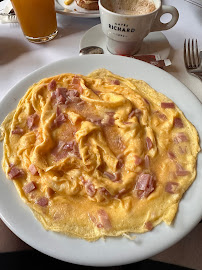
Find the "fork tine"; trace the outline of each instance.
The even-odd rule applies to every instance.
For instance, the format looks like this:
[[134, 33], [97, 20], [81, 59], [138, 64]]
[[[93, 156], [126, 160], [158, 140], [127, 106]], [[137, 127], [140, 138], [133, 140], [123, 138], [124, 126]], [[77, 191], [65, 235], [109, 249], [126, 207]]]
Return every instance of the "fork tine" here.
[[197, 38], [195, 42], [196, 44], [196, 52], [197, 64], [197, 68], [200, 64], [200, 58], [199, 54], [198, 43]]
[[192, 66], [191, 52], [189, 51], [191, 51], [190, 46], [190, 39], [188, 39], [188, 55], [187, 53], [188, 57], [188, 67], [191, 68]]
[[191, 67], [195, 68], [199, 67], [200, 63], [200, 58], [199, 54], [198, 43], [197, 39], [193, 40], [195, 39], [192, 39], [192, 62], [193, 66]]
[[193, 68], [197, 68], [199, 65], [199, 54], [198, 47], [197, 38], [194, 43], [194, 39], [192, 39], [192, 48], [191, 52], [192, 56], [191, 55], [192, 61], [192, 66]]
[[187, 41], [185, 38], [184, 45], [184, 59], [185, 67], [188, 68], [187, 54], [187, 48], [185, 47], [187, 47], [186, 43], [187, 45]]
[[192, 63], [192, 67], [195, 68], [196, 68], [196, 57], [194, 56], [196, 56], [194, 43], [194, 39], [193, 38], [191, 43], [192, 43], [191, 55]]

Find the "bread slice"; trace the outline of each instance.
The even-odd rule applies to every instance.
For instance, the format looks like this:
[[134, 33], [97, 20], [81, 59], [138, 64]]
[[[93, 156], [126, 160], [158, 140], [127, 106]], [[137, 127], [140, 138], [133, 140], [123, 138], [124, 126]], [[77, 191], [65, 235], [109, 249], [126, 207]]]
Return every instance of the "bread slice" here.
[[98, 0], [76, 0], [77, 5], [85, 9], [90, 10], [97, 10], [99, 9], [98, 4]]

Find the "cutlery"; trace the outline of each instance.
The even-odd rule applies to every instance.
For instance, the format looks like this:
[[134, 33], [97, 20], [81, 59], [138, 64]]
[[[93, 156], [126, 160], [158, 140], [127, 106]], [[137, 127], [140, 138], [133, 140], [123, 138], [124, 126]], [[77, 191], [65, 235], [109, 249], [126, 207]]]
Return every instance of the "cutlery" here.
[[183, 0], [185, 1], [200, 8], [202, 8], [202, 4], [198, 3], [197, 1], [191, 0]]
[[95, 54], [104, 54], [104, 50], [101, 48], [97, 46], [87, 46], [89, 47], [85, 47], [80, 50], [79, 55]]
[[2, 11], [1, 9], [0, 16], [0, 22], [3, 23], [17, 23], [18, 21], [17, 17], [13, 9], [12, 5], [10, 1], [8, 1], [8, 2], [4, 9]]
[[188, 39], [188, 42], [185, 38], [184, 45], [184, 61], [187, 72], [188, 72], [191, 74], [196, 76], [202, 80], [202, 67], [201, 62], [202, 56], [202, 52], [199, 53], [197, 39], [191, 39], [193, 40]]
[[18, 22], [17, 17], [16, 15], [11, 13], [12, 14], [6, 13], [0, 13], [0, 21], [3, 23], [14, 23]]

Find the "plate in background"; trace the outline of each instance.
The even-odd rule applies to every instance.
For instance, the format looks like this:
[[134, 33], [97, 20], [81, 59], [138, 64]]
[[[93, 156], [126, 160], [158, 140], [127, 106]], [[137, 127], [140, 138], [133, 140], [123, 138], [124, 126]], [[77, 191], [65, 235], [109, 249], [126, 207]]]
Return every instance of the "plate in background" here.
[[87, 10], [80, 7], [76, 4], [75, 0], [74, 0], [72, 4], [68, 5], [66, 5], [64, 4], [64, 0], [55, 0], [55, 4], [56, 12], [61, 14], [66, 15], [77, 17], [90, 18], [96, 18], [100, 16], [99, 11], [100, 10]]

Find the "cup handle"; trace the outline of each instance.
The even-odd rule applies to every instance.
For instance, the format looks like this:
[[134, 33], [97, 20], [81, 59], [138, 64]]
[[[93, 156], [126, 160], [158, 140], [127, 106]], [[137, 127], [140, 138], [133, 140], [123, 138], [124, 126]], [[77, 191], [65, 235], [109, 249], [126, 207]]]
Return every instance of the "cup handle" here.
[[[155, 19], [151, 29], [151, 32], [158, 31], [167, 30], [173, 27], [177, 22], [179, 17], [179, 13], [177, 9], [175, 7], [171, 6], [162, 5], [161, 10], [160, 9]], [[167, 23], [162, 23], [160, 20], [161, 16], [166, 13], [170, 13], [172, 16], [171, 20]]]

